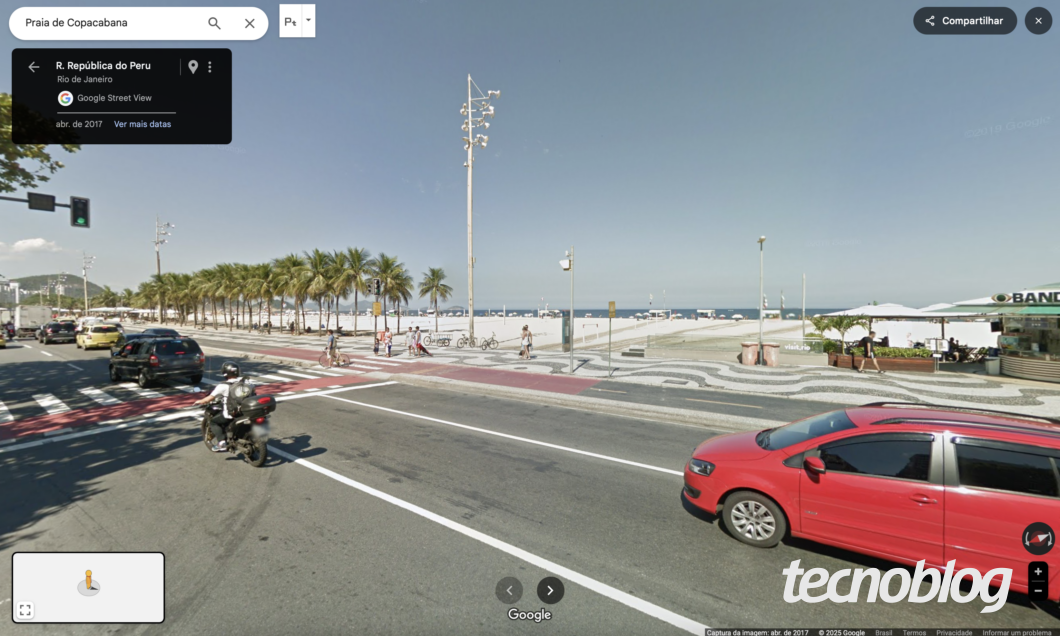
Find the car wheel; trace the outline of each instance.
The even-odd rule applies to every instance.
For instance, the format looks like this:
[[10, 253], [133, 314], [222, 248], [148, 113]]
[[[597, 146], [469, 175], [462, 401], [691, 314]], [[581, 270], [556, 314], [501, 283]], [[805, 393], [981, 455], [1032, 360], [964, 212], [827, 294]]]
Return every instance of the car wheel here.
[[189, 377], [191, 378], [189, 378], [191, 384], [197, 384], [201, 382], [203, 377], [201, 374], [197, 374]]
[[727, 496], [723, 508], [723, 517], [726, 527], [735, 538], [746, 544], [756, 547], [767, 548], [776, 546], [787, 533], [787, 522], [783, 512], [774, 501], [763, 495], [749, 491], [740, 491]]
[[121, 380], [121, 376], [119, 371], [115, 366], [111, 365], [109, 370], [110, 380], [113, 382], [117, 382]]
[[150, 385], [150, 381], [145, 371], [141, 370], [138, 376], [138, 380], [137, 381], [140, 388], [146, 388]]

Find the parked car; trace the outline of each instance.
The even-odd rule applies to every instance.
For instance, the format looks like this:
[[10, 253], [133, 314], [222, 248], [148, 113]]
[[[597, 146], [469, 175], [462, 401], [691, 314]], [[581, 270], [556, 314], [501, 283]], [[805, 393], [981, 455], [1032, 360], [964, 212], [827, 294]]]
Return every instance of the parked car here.
[[90, 348], [109, 348], [120, 339], [122, 335], [117, 326], [109, 324], [98, 324], [84, 325], [81, 331], [77, 333], [75, 342], [78, 347], [86, 350]]
[[1024, 546], [1031, 524], [1060, 520], [1060, 480], [1054, 467], [1060, 458], [1060, 420], [992, 411], [884, 402], [820, 414], [779, 428], [717, 436], [699, 444], [685, 468], [683, 496], [689, 503], [719, 517], [734, 538], [754, 547], [773, 547], [787, 534], [908, 565], [926, 559], [926, 566], [945, 570], [947, 561], [956, 559], [956, 571], [970, 567], [984, 573], [995, 568], [1012, 568], [1011, 589], [1027, 593], [1029, 560], [1044, 560], [1051, 564], [1050, 600], [1060, 600], [1060, 551], [1033, 557]]
[[111, 347], [111, 352], [112, 356], [120, 353], [128, 343], [139, 340], [154, 338], [152, 334], [141, 333], [127, 334], [123, 333], [115, 343]]
[[149, 328], [141, 332], [145, 335], [148, 335], [170, 337], [180, 337], [180, 334], [176, 330], [168, 328]]
[[177, 338], [141, 338], [128, 343], [119, 354], [110, 358], [110, 379], [115, 382], [128, 378], [135, 378], [140, 387], [144, 388], [161, 379], [186, 378], [194, 385], [202, 380], [205, 356], [195, 340], [185, 337]]
[[58, 321], [48, 323], [42, 326], [37, 335], [37, 338], [40, 343], [46, 345], [55, 342], [74, 342], [76, 338], [75, 329], [75, 323], [66, 321]]

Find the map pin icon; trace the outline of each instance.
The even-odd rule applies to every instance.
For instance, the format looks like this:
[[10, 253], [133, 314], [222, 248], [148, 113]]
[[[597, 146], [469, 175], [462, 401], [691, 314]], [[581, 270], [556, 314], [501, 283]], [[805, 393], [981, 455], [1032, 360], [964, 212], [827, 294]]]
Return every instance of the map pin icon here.
[[195, 60], [191, 60], [188, 65], [193, 75], [195, 73], [198, 67], [198, 62]]

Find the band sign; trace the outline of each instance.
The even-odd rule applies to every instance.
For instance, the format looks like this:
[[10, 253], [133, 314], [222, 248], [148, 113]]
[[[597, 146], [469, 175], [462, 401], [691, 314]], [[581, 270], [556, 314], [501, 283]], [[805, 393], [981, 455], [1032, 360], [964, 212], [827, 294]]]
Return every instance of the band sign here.
[[37, 193], [27, 193], [28, 208], [32, 210], [55, 212], [55, 199], [54, 195], [50, 195]]
[[1009, 294], [1003, 293], [995, 294], [990, 298], [997, 303], [1014, 303], [1019, 304], [1042, 303], [1051, 303], [1060, 304], [1060, 291], [1047, 291], [1037, 292], [1029, 291], [1027, 292], [1016, 292]]
[[382, 306], [381, 302], [373, 302], [373, 316], [377, 317], [381, 315], [381, 306]]
[[616, 301], [609, 301], [608, 316], [610, 318], [616, 318]]

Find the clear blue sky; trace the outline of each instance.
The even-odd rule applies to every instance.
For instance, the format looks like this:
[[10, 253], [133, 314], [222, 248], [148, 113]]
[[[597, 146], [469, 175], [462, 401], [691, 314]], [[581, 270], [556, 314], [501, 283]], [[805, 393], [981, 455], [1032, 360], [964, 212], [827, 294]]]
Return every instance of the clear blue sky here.
[[[279, 39], [277, 31], [278, 4], [257, 4], [270, 16], [270, 32], [260, 41], [230, 43], [234, 62], [234, 132], [231, 146], [87, 146], [42, 191], [92, 197], [93, 229], [71, 229], [62, 215], [33, 214], [7, 202], [0, 232], [0, 273], [10, 277], [79, 268], [82, 248], [99, 257], [90, 278], [117, 288], [134, 286], [154, 272], [153, 231], [155, 212], [178, 226], [163, 253], [163, 269], [190, 271], [224, 261], [261, 262], [290, 252], [358, 246], [399, 256], [417, 278], [429, 266], [443, 266], [456, 293], [452, 304], [466, 304], [466, 176], [460, 116], [469, 71], [482, 89], [501, 89], [487, 150], [479, 151], [475, 172], [476, 308], [534, 307], [542, 296], [553, 305], [567, 304], [569, 279], [557, 264], [568, 245], [575, 245], [577, 306], [645, 307], [650, 292], [672, 307], [748, 307], [757, 304], [759, 235], [766, 235], [766, 290], [774, 307], [782, 287], [790, 305], [796, 305], [803, 272], [809, 280], [809, 307], [851, 306], [874, 300], [919, 305], [972, 298], [1057, 280], [1060, 225], [1060, 26], [1041, 36], [1029, 35], [1021, 20], [1035, 2], [1008, 3], [1021, 19], [1014, 33], [1004, 36], [923, 36], [914, 30], [911, 17], [923, 2], [590, 2], [318, 1], [316, 39]], [[61, 252], [11, 254], [13, 242], [34, 237], [54, 242]], [[66, 45], [76, 43], [19, 43], [3, 28], [1, 47]], [[1049, 122], [1029, 129], [1006, 130], [1008, 123], [1040, 119]], [[116, 43], [120, 46], [211, 46], [207, 43]], [[968, 130], [1001, 125], [999, 134], [969, 138]], [[10, 76], [3, 73], [0, 90], [10, 91]]]

